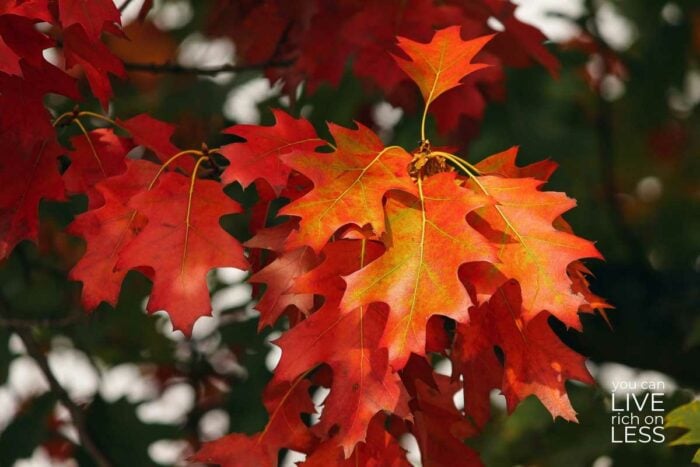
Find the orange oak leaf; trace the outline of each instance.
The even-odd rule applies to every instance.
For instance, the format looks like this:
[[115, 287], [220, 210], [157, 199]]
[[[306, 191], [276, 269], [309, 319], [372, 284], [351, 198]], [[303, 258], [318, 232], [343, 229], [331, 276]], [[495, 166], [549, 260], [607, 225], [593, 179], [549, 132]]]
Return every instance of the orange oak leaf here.
[[504, 354], [504, 364], [502, 390], [505, 395], [509, 412], [513, 411], [522, 400], [531, 395], [535, 395], [554, 417], [560, 416], [568, 421], [576, 421], [576, 414], [570, 403], [565, 386], [566, 380], [573, 379], [589, 384], [595, 383], [585, 366], [585, 358], [572, 350], [560, 341], [549, 325], [550, 312], [541, 312], [528, 321], [524, 318], [527, 311], [522, 305], [520, 287], [516, 281], [510, 280], [497, 291], [488, 303], [469, 311], [472, 321], [479, 321], [479, 329], [486, 334], [493, 344], [499, 346]]
[[288, 154], [296, 150], [310, 152], [327, 143], [318, 137], [312, 125], [304, 118], [296, 119], [285, 112], [280, 110], [272, 110], [276, 121], [273, 126], [267, 127], [256, 125], [234, 125], [223, 132], [245, 138], [245, 142], [222, 146], [219, 152], [231, 162], [222, 175], [222, 180], [226, 183], [238, 182], [245, 188], [259, 178], [267, 181], [278, 196], [286, 186], [291, 170], [279, 157]]
[[297, 151], [282, 157], [284, 162], [310, 179], [315, 186], [309, 193], [281, 209], [280, 214], [296, 216], [300, 218], [299, 230], [291, 234], [286, 245], [286, 249], [293, 249], [306, 244], [318, 253], [337, 230], [347, 224], [354, 224], [360, 227], [370, 224], [378, 236], [385, 231], [383, 203], [384, 195], [390, 190], [402, 190], [409, 193], [416, 193], [416, 188], [407, 171], [407, 166], [412, 158], [404, 149], [397, 147], [384, 147], [379, 137], [360, 123], [357, 130], [348, 129], [329, 123], [329, 129], [335, 140], [336, 148], [332, 153], [320, 153], [305, 151]]
[[103, 301], [115, 306], [118, 298], [122, 282], [128, 271], [115, 269], [121, 251], [137, 234], [146, 223], [146, 218], [127, 204], [131, 198], [140, 192], [145, 191], [158, 172], [159, 166], [143, 160], [127, 160], [127, 172], [119, 176], [109, 178], [96, 185], [96, 190], [104, 200], [104, 204], [100, 207], [78, 215], [68, 228], [69, 233], [84, 238], [86, 242], [86, 252], [69, 273], [69, 279], [83, 282], [81, 300], [84, 308], [88, 311], [93, 310]]
[[521, 178], [513, 179], [494, 176], [482, 176], [478, 178], [479, 188], [473, 181], [469, 184], [475, 189], [482, 189], [495, 201], [495, 205], [482, 208], [471, 215], [468, 219], [473, 226], [498, 246], [498, 261], [494, 266], [504, 277], [517, 280], [521, 285], [526, 322], [545, 309], [569, 326], [580, 330], [581, 325], [578, 315], [579, 307], [586, 303], [584, 297], [572, 290], [572, 283], [567, 273], [569, 264], [582, 258], [602, 258], [593, 243], [569, 233], [557, 230], [553, 224], [562, 214], [575, 206], [576, 202], [559, 192], [544, 192], [539, 190], [543, 182], [532, 178]]
[[221, 184], [210, 180], [190, 179], [174, 172], [162, 174], [155, 188], [134, 196], [128, 205], [146, 217], [148, 222], [138, 236], [124, 248], [117, 264], [117, 269], [149, 268], [152, 272], [153, 288], [147, 307], [149, 312], [167, 310], [175, 327], [190, 336], [195, 321], [201, 316], [207, 315], [212, 311], [206, 279], [208, 271], [217, 267], [234, 267], [246, 270], [248, 266], [240, 243], [224, 230], [218, 222], [223, 215], [241, 212], [240, 206], [224, 194]]
[[467, 309], [472, 303], [458, 276], [458, 270], [461, 264], [476, 261], [496, 261], [493, 249], [483, 236], [468, 225], [465, 219], [468, 213], [487, 204], [488, 199], [456, 184], [454, 173], [441, 173], [424, 180], [418, 197], [398, 192], [391, 192], [386, 206], [387, 232], [383, 240], [388, 246], [386, 252], [378, 259], [359, 271], [344, 278], [348, 286], [340, 307], [346, 312], [374, 302], [386, 303], [391, 308], [386, 329], [380, 345], [388, 347], [391, 365], [396, 369], [402, 368], [411, 353], [424, 354], [427, 323], [431, 316], [437, 314], [458, 320], [467, 319]]
[[103, 198], [95, 186], [98, 182], [126, 171], [126, 155], [132, 149], [132, 144], [128, 139], [117, 136], [111, 129], [97, 129], [88, 133], [88, 136], [82, 135], [71, 138], [71, 144], [74, 149], [68, 153], [71, 160], [71, 164], [63, 175], [67, 192], [71, 194], [83, 193], [87, 194], [90, 208], [96, 207], [103, 203]]
[[516, 159], [519, 148], [515, 146], [506, 150], [488, 157], [474, 165], [484, 175], [498, 175], [509, 178], [522, 178], [531, 177], [543, 181], [547, 181], [558, 166], [558, 163], [548, 160], [544, 160], [522, 167], [516, 166]]
[[375, 414], [381, 411], [396, 411], [400, 395], [398, 375], [389, 369], [386, 349], [378, 349], [378, 342], [381, 337], [387, 317], [386, 307], [376, 305], [361, 307], [346, 313], [341, 311], [338, 307], [345, 285], [341, 276], [355, 271], [378, 256], [384, 250], [379, 243], [360, 240], [341, 240], [328, 244], [323, 251], [325, 258], [323, 263], [297, 280], [293, 291], [300, 293], [315, 293], [324, 296], [326, 300], [322, 308], [284, 334], [276, 343], [282, 350], [282, 357], [275, 371], [275, 379], [289, 380], [322, 363], [327, 363], [333, 371], [331, 391], [324, 404], [324, 409], [319, 423], [314, 426], [314, 431], [324, 438], [332, 431], [335, 443], [343, 447], [345, 456], [349, 457], [358, 442], [364, 441], [368, 425]]
[[262, 431], [251, 436], [234, 433], [205, 444], [190, 460], [218, 464], [224, 467], [273, 467], [278, 465], [278, 453], [280, 449], [287, 448], [302, 452], [306, 452], [316, 443], [316, 439], [300, 417], [302, 413], [315, 414], [314, 405], [309, 395], [310, 381], [298, 377], [293, 383], [281, 383], [268, 386], [263, 396], [264, 403], [269, 415], [268, 423]]
[[404, 37], [398, 37], [398, 46], [409, 56], [410, 60], [394, 56], [397, 63], [411, 78], [418, 86], [427, 106], [443, 93], [460, 85], [460, 81], [466, 76], [478, 70], [489, 66], [484, 64], [473, 64], [472, 60], [493, 36], [484, 36], [467, 41], [462, 40], [459, 26], [454, 26], [436, 31], [430, 43], [420, 43]]

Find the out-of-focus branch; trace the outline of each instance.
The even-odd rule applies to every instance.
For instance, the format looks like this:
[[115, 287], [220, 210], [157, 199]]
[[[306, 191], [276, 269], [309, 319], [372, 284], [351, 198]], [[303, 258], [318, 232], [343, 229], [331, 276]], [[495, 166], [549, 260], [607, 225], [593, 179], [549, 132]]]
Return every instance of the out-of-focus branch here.
[[123, 13], [129, 5], [134, 0], [126, 0], [118, 9], [120, 13]]
[[[8, 328], [20, 338], [24, 345], [28, 354], [37, 364], [40, 370], [49, 383], [50, 390], [64, 406], [68, 411], [78, 434], [79, 441], [87, 453], [99, 467], [111, 467], [111, 464], [94, 442], [88, 431], [85, 415], [82, 409], [72, 400], [67, 392], [59, 382], [50, 367], [47, 358], [42, 351], [29, 328], [24, 321], [22, 326], [9, 324]], [[0, 297], [2, 304], [0, 311], [4, 322], [11, 323], [18, 320], [6, 317], [8, 305], [4, 297]]]
[[83, 317], [83, 315], [77, 314], [73, 314], [62, 318], [28, 319], [26, 318], [0, 317], [0, 327], [17, 328], [23, 328], [28, 329], [36, 326], [53, 327], [64, 327], [74, 323]]
[[289, 61], [269, 61], [256, 64], [242, 65], [227, 64], [215, 67], [190, 67], [181, 65], [174, 63], [165, 63], [161, 64], [151, 63], [144, 63], [124, 62], [125, 69], [132, 72], [159, 73], [182, 74], [192, 74], [206, 76], [214, 76], [221, 73], [230, 72], [239, 72], [255, 70], [260, 70], [268, 68], [282, 68], [290, 66], [293, 62]]
[[13, 331], [20, 337], [30, 357], [34, 359], [43, 374], [48, 381], [51, 391], [66, 408], [70, 415], [77, 432], [81, 444], [99, 467], [111, 467], [110, 462], [94, 443], [87, 428], [84, 411], [70, 398], [67, 392], [58, 381], [52, 371], [45, 356], [34, 339], [30, 329], [14, 327]]
[[[652, 270], [644, 246], [638, 237], [626, 221], [618, 199], [619, 188], [615, 171], [615, 143], [612, 105], [603, 96], [599, 85], [595, 90], [597, 103], [596, 128], [597, 135], [600, 177], [605, 201], [611, 222], [620, 238], [636, 261], [643, 267], [647, 276]], [[603, 51], [608, 51], [612, 50], [600, 33], [596, 21], [596, 11], [594, 2], [589, 0], [586, 4], [590, 15], [581, 22], [588, 27], [591, 36]], [[603, 61], [604, 67], [603, 74], [608, 72], [605, 59]]]

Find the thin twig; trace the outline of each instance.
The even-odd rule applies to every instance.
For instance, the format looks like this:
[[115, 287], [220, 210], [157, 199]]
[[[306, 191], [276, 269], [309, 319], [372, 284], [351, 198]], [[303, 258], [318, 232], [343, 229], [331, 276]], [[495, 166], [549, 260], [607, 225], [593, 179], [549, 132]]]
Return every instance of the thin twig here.
[[129, 5], [134, 0], [126, 0], [118, 9], [120, 13], [123, 13]]
[[190, 74], [209, 76], [214, 76], [221, 73], [230, 72], [239, 72], [255, 70], [260, 70], [268, 68], [282, 68], [287, 67], [293, 63], [290, 61], [284, 61], [274, 62], [270, 61], [256, 64], [242, 65], [227, 64], [215, 67], [190, 67], [181, 65], [174, 63], [165, 63], [161, 64], [151, 63], [142, 63], [124, 62], [124, 66], [127, 71], [151, 73]]

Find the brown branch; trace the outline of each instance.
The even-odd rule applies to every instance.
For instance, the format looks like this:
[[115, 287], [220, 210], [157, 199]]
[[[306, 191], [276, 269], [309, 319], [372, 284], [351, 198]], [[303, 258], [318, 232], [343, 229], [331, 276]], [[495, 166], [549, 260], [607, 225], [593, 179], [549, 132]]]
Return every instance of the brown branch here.
[[124, 62], [124, 66], [127, 71], [151, 73], [192, 74], [206, 76], [214, 76], [221, 73], [230, 72], [239, 72], [255, 70], [262, 70], [268, 68], [282, 68], [290, 66], [293, 62], [291, 61], [269, 61], [256, 64], [242, 65], [227, 64], [215, 67], [189, 67], [173, 63], [165, 63], [161, 64], [151, 63], [144, 63]]

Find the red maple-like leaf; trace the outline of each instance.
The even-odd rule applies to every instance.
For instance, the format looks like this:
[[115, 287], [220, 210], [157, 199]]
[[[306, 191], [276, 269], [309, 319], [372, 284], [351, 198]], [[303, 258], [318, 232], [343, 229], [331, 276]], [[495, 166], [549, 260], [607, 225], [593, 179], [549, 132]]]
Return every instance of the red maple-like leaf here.
[[207, 272], [216, 267], [232, 267], [247, 269], [242, 246], [220, 226], [219, 220], [223, 215], [241, 212], [240, 206], [224, 194], [221, 184], [208, 180], [190, 179], [177, 173], [162, 174], [155, 188], [135, 195], [128, 204], [146, 217], [148, 222], [141, 232], [123, 249], [116, 269], [147, 268], [152, 271], [153, 289], [147, 307], [149, 313], [164, 309], [169, 313], [174, 327], [190, 336], [195, 320], [211, 312], [209, 292], [206, 281]]
[[286, 187], [291, 169], [281, 160], [281, 156], [296, 151], [312, 152], [318, 147], [327, 143], [318, 137], [314, 129], [306, 119], [295, 119], [281, 110], [273, 110], [276, 122], [274, 126], [264, 127], [256, 125], [236, 125], [227, 129], [225, 133], [236, 135], [245, 139], [245, 143], [236, 143], [222, 146], [219, 152], [231, 162], [222, 175], [224, 183], [238, 182], [245, 188], [257, 179], [262, 179], [268, 182], [277, 195]]

